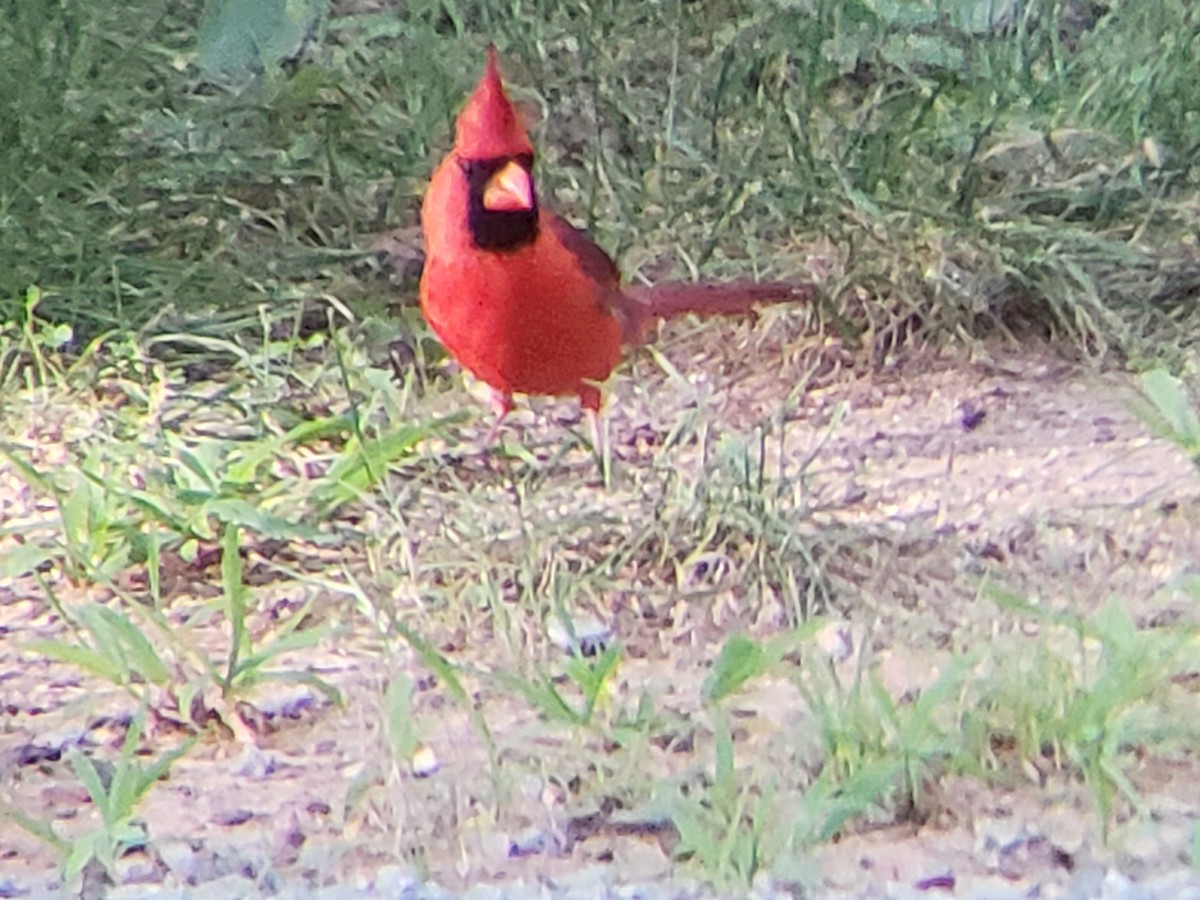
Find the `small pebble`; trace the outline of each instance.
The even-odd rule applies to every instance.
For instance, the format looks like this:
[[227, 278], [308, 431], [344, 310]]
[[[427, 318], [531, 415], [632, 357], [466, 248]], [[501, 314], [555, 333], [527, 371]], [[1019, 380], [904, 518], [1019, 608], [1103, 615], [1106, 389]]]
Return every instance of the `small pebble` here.
[[613, 636], [612, 627], [593, 617], [583, 616], [570, 620], [569, 627], [560, 616], [551, 616], [547, 624], [547, 635], [550, 641], [563, 652], [572, 653], [577, 649], [583, 656], [593, 656], [603, 651]]
[[421, 744], [413, 754], [410, 765], [412, 773], [416, 778], [427, 778], [436, 773], [441, 767], [440, 762], [433, 750], [429, 746]]
[[376, 874], [372, 886], [374, 893], [380, 896], [398, 898], [416, 890], [419, 883], [409, 869], [395, 865], [383, 866]]

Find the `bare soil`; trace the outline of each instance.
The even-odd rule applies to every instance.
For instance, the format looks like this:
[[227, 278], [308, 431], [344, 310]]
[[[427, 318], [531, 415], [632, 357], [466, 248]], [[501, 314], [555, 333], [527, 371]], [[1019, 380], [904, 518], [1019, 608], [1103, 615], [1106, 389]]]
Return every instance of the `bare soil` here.
[[[457, 891], [482, 883], [550, 885], [692, 884], [705, 873], [672, 856], [679, 839], [653, 803], [656, 785], [704, 778], [712, 765], [712, 737], [701, 688], [726, 635], [736, 629], [767, 637], [794, 621], [796, 597], [841, 625], [854, 654], [870, 651], [894, 697], [915, 697], [953, 653], [1021, 632], [979, 593], [985, 579], [1050, 608], [1090, 614], [1116, 595], [1141, 625], [1192, 620], [1194, 599], [1171, 587], [1200, 561], [1200, 477], [1177, 448], [1150, 435], [1130, 410], [1138, 394], [1132, 377], [1062, 358], [1044, 347], [984, 346], [968, 351], [911, 353], [878, 371], [863, 371], [835, 346], [793, 345], [775, 329], [722, 324], [668, 331], [659, 345], [678, 377], [641, 351], [615, 380], [608, 428], [616, 472], [611, 490], [599, 486], [595, 460], [568, 436], [572, 404], [542, 404], [516, 415], [503, 440], [530, 448], [528, 457], [487, 457], [471, 444], [445, 449], [441, 464], [400, 467], [390, 479], [391, 508], [360, 509], [351, 532], [376, 536], [325, 548], [251, 551], [256, 636], [307, 600], [337, 636], [279, 663], [315, 672], [343, 692], [341, 708], [308, 687], [272, 685], [222, 713], [138, 808], [151, 844], [118, 863], [126, 897], [156, 886], [212, 885], [223, 896], [353, 884], [398, 893], [410, 873]], [[1200, 816], [1200, 780], [1194, 754], [1185, 749], [1134, 757], [1128, 773], [1146, 808], [1120, 814], [1106, 839], [1090, 793], [1076, 774], [1049, 766], [995, 782], [949, 774], [928, 785], [920, 810], [851, 824], [840, 837], [793, 861], [793, 880], [818, 894], [857, 895], [1097, 896], [1132, 879], [1170, 897], [1200, 888], [1188, 865]], [[131, 695], [27, 649], [29, 640], [65, 636], [55, 606], [109, 599], [109, 593], [50, 571], [0, 582], [0, 800], [72, 839], [100, 820], [67, 757], [72, 748], [111, 761], [137, 704]], [[620, 749], [596, 730], [553, 726], [499, 676], [524, 656], [549, 670], [561, 657], [519, 606], [519, 586], [487, 582], [498, 559], [537, 581], [537, 590], [574, 599], [573, 616], [600, 620], [624, 650], [606, 710], [614, 721], [646, 694], [659, 719], [650, 740]], [[716, 483], [762, 446], [768, 486], [789, 485], [770, 508], [793, 522], [814, 564], [796, 569], [795, 596], [743, 583], [737, 542], [671, 547], [673, 506], [704, 477]], [[803, 768], [812, 715], [787, 679], [765, 678], [734, 699], [738, 764], [750, 770]], [[0, 896], [55, 891], [56, 856], [15, 822], [0, 818]], [[10, 418], [8, 443], [47, 464], [67, 455], [77, 414], [44, 407]], [[386, 739], [384, 688], [402, 673], [414, 680], [413, 711], [432, 775], [394, 758]], [[54, 510], [0, 461], [0, 553], [19, 551], [18, 531], [52, 520]], [[490, 751], [465, 707], [388, 626], [393, 614], [423, 635], [455, 666], [491, 734]], [[186, 566], [170, 585], [170, 616], [181, 624], [211, 602], [217, 570]], [[180, 744], [193, 729], [173, 696], [161, 696], [144, 745], [149, 758]], [[562, 586], [627, 551], [604, 582], [574, 593]], [[466, 403], [460, 391], [428, 396], [428, 410]], [[227, 625], [216, 616], [206, 627], [219, 648]], [[103, 877], [92, 870], [89, 885], [102, 894]], [[489, 425], [483, 414], [460, 434]]]

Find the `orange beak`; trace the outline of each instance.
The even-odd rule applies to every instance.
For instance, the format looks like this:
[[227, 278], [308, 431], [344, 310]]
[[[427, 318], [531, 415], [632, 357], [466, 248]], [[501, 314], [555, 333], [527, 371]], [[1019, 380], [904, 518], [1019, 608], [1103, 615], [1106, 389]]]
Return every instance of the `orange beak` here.
[[528, 211], [532, 209], [534, 204], [533, 186], [530, 174], [515, 161], [510, 161], [490, 178], [485, 186], [482, 201], [485, 210], [500, 212]]

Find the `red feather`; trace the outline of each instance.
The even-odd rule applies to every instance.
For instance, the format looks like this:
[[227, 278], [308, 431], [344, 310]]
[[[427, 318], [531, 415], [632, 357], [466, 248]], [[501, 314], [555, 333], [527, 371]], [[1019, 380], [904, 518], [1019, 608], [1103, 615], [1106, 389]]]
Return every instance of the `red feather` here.
[[652, 288], [622, 287], [616, 265], [585, 233], [538, 206], [531, 174], [533, 147], [502, 85], [494, 48], [489, 48], [484, 74], [457, 121], [455, 146], [433, 175], [422, 209], [427, 255], [421, 285], [422, 311], [453, 357], [496, 392], [503, 412], [509, 410], [513, 393], [579, 397], [584, 408], [598, 410], [602, 399], [598, 388], [620, 361], [623, 342], [638, 341], [651, 321], [689, 313], [729, 315], [744, 313], [761, 303], [809, 301], [816, 295], [813, 285], [784, 283], [670, 284]]

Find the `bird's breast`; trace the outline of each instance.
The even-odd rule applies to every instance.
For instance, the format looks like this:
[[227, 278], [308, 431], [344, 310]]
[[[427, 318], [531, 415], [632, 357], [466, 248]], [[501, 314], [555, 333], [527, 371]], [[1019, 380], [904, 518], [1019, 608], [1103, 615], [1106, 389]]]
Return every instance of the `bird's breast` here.
[[605, 380], [620, 359], [621, 330], [603, 295], [606, 289], [582, 271], [576, 258], [545, 232], [531, 244], [511, 252], [488, 252], [465, 246], [441, 246], [430, 240], [422, 284], [422, 307], [428, 321], [455, 358], [477, 376], [502, 392], [559, 395], [581, 394], [585, 383]]

